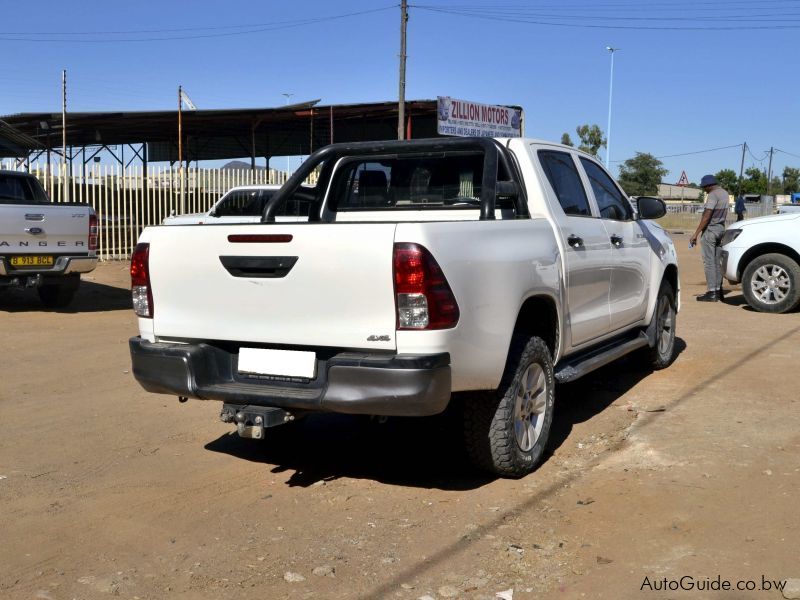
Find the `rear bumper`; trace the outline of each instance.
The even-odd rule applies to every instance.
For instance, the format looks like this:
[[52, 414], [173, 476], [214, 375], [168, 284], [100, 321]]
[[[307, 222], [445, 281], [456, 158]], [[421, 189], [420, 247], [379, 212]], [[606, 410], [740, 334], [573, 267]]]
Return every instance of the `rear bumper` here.
[[23, 278], [32, 275], [39, 274], [49, 276], [59, 276], [77, 273], [85, 273], [93, 271], [97, 267], [98, 258], [95, 256], [62, 256], [56, 258], [53, 266], [46, 268], [24, 269], [16, 269], [10, 266], [7, 257], [0, 257], [0, 276], [19, 277]]
[[399, 355], [344, 352], [317, 360], [317, 377], [313, 380], [296, 380], [248, 376], [238, 373], [238, 350], [203, 343], [195, 344], [153, 343], [134, 336], [130, 342], [133, 375], [147, 391], [237, 404], [275, 407], [291, 410], [315, 411], [392, 416], [427, 416], [442, 412], [449, 402], [451, 390], [450, 358], [448, 353], [429, 355]]

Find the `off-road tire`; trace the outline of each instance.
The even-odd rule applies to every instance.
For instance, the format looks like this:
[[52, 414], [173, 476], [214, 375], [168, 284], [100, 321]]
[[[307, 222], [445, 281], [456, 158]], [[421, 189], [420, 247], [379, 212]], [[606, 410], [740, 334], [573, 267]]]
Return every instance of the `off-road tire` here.
[[[542, 458], [547, 444], [553, 417], [554, 397], [554, 378], [551, 354], [545, 342], [537, 337], [513, 336], [506, 366], [499, 388], [495, 391], [482, 394], [477, 393], [464, 400], [464, 429], [467, 454], [476, 467], [503, 477], [521, 477], [535, 470]], [[515, 432], [515, 422], [520, 414], [518, 391], [527, 387], [522, 380], [523, 376], [533, 371], [538, 382], [543, 382], [543, 390], [535, 395], [544, 411], [536, 417], [541, 420], [541, 425], [532, 445], [528, 450], [522, 447]], [[533, 403], [535, 399], [530, 397], [529, 403]], [[543, 379], [537, 377], [541, 373]]]
[[677, 318], [677, 308], [674, 290], [669, 282], [663, 281], [659, 290], [652, 319], [656, 319], [655, 330], [655, 345], [651, 348], [646, 348], [644, 355], [647, 366], [655, 370], [660, 370], [666, 368], [673, 362], [675, 353], [676, 322]]
[[[791, 258], [785, 255], [776, 253], [771, 253], [757, 257], [746, 266], [742, 279], [742, 288], [743, 294], [749, 306], [758, 311], [772, 313], [782, 313], [792, 310], [800, 303], [800, 265]], [[765, 275], [779, 273], [779, 278], [788, 282], [788, 287], [781, 290], [784, 297], [780, 300], [776, 300], [774, 295], [770, 295], [772, 301], [764, 301], [753, 287], [764, 280]]]
[[71, 277], [66, 282], [55, 284], [46, 284], [41, 286], [37, 289], [39, 297], [44, 306], [48, 308], [62, 308], [68, 306], [72, 301], [79, 287], [80, 279]]

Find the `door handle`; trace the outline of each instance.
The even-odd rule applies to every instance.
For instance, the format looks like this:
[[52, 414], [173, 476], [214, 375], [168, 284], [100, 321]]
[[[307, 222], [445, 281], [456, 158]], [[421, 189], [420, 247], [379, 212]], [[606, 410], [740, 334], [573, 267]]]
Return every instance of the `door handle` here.
[[611, 243], [616, 247], [621, 247], [623, 243], [623, 238], [617, 235], [612, 235], [610, 238]]
[[579, 248], [583, 247], [583, 239], [573, 234], [570, 234], [567, 239], [568, 245], [575, 249], [579, 249]]
[[242, 256], [219, 256], [220, 260], [225, 269], [234, 277], [253, 278], [281, 278], [286, 276], [293, 267], [299, 258], [295, 256], [262, 257]]

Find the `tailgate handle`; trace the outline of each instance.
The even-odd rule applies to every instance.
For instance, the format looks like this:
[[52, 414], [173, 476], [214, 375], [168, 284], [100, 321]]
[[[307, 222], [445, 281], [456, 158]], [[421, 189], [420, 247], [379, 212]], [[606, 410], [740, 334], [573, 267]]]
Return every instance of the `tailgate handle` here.
[[298, 260], [297, 256], [270, 257], [232, 256], [220, 256], [220, 260], [222, 264], [229, 273], [235, 277], [262, 278], [281, 278], [286, 276]]

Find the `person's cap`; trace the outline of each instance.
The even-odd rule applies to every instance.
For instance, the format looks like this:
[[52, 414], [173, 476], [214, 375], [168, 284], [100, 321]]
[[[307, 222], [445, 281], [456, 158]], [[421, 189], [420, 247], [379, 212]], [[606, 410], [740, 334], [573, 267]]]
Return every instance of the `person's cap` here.
[[714, 175], [704, 175], [701, 180], [700, 187], [705, 187], [719, 184]]

